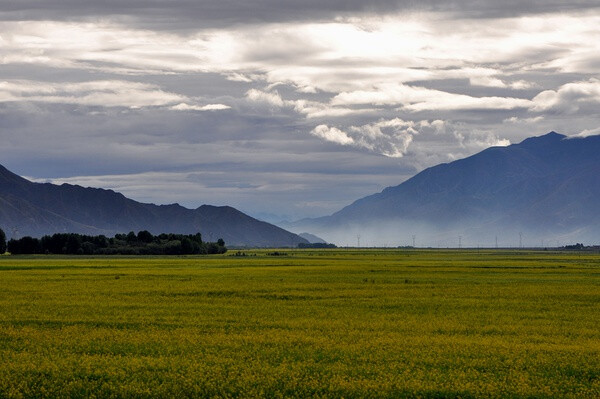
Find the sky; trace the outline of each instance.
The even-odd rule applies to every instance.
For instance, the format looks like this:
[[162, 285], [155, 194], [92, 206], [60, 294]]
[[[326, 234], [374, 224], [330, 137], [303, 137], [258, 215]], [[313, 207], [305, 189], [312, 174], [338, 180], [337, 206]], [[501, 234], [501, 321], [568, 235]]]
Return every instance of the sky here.
[[270, 222], [328, 215], [359, 198], [400, 183], [427, 167], [469, 156], [490, 146], [504, 146], [553, 131], [571, 136], [600, 134], [600, 7], [598, 1], [514, 0], [425, 1], [291, 0], [201, 1], [191, 0], [0, 0], [0, 164], [33, 181], [76, 184], [113, 189], [139, 201], [163, 204], [176, 202], [191, 209], [203, 204], [228, 205]]

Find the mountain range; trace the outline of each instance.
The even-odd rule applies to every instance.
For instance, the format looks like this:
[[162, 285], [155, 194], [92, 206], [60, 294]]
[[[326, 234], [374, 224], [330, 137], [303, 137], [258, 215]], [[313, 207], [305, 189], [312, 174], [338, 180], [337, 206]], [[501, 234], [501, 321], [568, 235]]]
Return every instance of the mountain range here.
[[554, 131], [539, 137], [533, 137], [506, 147], [492, 147], [467, 158], [427, 168], [403, 183], [358, 200], [329, 216], [280, 225], [293, 231], [309, 231], [329, 241], [343, 245], [356, 245], [361, 239], [365, 245], [405, 245], [457, 246], [462, 245], [507, 246], [526, 245], [530, 246], [551, 245], [574, 241], [600, 242], [600, 136], [569, 138]]
[[[140, 203], [114, 191], [66, 184], [33, 183], [0, 166], [0, 227], [11, 237], [28, 235], [39, 236], [60, 232], [112, 235], [132, 231], [147, 230], [154, 234], [166, 232], [192, 234], [201, 232], [205, 240], [212, 241], [222, 237], [229, 246], [277, 247], [324, 240], [341, 245], [362, 245], [481, 246], [552, 246], [574, 242], [598, 243], [600, 239], [600, 136], [570, 138], [554, 132], [505, 147], [492, 147], [470, 157], [428, 168], [403, 183], [358, 200], [329, 216], [283, 224], [279, 227], [253, 218], [231, 207], [203, 205], [196, 209], [187, 209], [177, 204], [159, 205]], [[303, 233], [297, 235], [283, 229]]]
[[188, 209], [177, 204], [165, 205], [156, 205], [137, 202], [111, 190], [88, 188], [68, 184], [56, 185], [48, 183], [35, 183], [16, 175], [0, 165], [0, 226], [6, 233], [8, 237], [39, 236], [63, 232], [110, 236], [131, 231], [147, 230], [154, 234], [167, 233], [195, 234], [200, 231], [205, 241], [215, 241], [221, 237], [230, 246], [274, 247], [291, 246], [309, 242], [303, 238], [274, 225], [253, 218], [231, 207], [203, 205], [196, 209]]

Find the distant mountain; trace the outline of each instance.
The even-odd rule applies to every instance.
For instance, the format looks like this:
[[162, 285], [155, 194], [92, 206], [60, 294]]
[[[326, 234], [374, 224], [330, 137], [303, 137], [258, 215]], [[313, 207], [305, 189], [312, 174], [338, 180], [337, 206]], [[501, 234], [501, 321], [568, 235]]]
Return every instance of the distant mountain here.
[[313, 243], [326, 244], [326, 241], [319, 237], [313, 234], [308, 233], [304, 232], [304, 233], [297, 234], [301, 237], [305, 239], [310, 243]]
[[362, 234], [363, 242], [381, 245], [385, 243], [410, 244], [413, 234], [418, 245], [456, 246], [459, 242], [466, 245], [494, 245], [497, 237], [500, 245], [543, 245], [550, 245], [573, 240], [600, 242], [600, 135], [583, 138], [571, 138], [552, 132], [543, 136], [526, 139], [521, 143], [504, 147], [492, 147], [468, 158], [428, 168], [400, 185], [387, 188], [380, 193], [360, 199], [330, 216], [314, 219], [308, 219], [285, 226], [293, 231], [309, 231], [339, 244], [357, 243], [357, 236]]
[[31, 182], [15, 174], [0, 165], [0, 226], [8, 236], [39, 236], [61, 232], [70, 232], [96, 235], [100, 234], [111, 235], [132, 231], [147, 230], [154, 234], [165, 233], [180, 233], [191, 234], [200, 232], [205, 240], [212, 241], [223, 238], [227, 245], [267, 247], [295, 246], [299, 243], [308, 243], [305, 239], [276, 226], [255, 219], [231, 207], [225, 206], [220, 207], [205, 205], [193, 210], [185, 208], [177, 204], [159, 206], [152, 204], [139, 203], [111, 190], [84, 187], [66, 184], [58, 185]]

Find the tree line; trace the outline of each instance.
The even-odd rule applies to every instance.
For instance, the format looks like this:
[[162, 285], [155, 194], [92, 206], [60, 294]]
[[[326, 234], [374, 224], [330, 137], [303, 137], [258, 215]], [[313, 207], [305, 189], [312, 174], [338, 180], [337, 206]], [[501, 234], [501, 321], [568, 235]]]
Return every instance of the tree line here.
[[6, 236], [3, 230], [1, 228], [0, 231], [0, 255], [5, 253], [7, 249]]
[[326, 243], [299, 243], [297, 248], [304, 249], [321, 249], [332, 248], [336, 248], [338, 247], [334, 244]]
[[84, 235], [73, 233], [58, 233], [51, 236], [47, 235], [40, 239], [27, 236], [17, 239], [11, 239], [7, 244], [4, 232], [0, 229], [0, 253], [4, 253], [7, 249], [11, 254], [64, 254], [87, 255], [176, 255], [199, 254], [221, 254], [226, 252], [225, 242], [221, 239], [216, 242], [203, 242], [200, 233], [187, 235], [181, 234], [162, 234], [154, 236], [146, 230], [140, 231], [136, 234], [132, 231], [127, 234], [116, 234], [112, 239], [103, 235], [95, 236]]

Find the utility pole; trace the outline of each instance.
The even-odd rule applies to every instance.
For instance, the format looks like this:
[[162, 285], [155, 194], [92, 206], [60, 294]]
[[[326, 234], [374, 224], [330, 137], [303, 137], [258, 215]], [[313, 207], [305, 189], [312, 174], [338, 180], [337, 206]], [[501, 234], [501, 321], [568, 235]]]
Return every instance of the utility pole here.
[[412, 245], [414, 249], [415, 245], [416, 235], [412, 235]]
[[357, 247], [360, 248], [360, 236], [358, 233], [357, 238]]
[[495, 247], [497, 250], [498, 246], [498, 238], [496, 235], [495, 240]]
[[460, 234], [458, 237], [458, 247], [459, 249], [462, 248], [462, 237]]
[[522, 248], [522, 232], [519, 232], [519, 248]]

